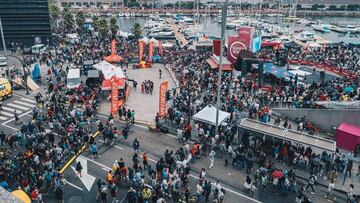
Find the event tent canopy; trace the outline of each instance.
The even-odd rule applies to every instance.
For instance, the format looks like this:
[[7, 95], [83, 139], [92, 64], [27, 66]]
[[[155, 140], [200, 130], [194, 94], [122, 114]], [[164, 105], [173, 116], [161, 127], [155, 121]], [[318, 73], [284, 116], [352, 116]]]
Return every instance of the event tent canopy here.
[[[211, 106], [207, 106], [193, 116], [193, 119], [198, 121], [206, 123], [212, 125], [216, 125], [216, 111], [217, 111], [216, 107]], [[218, 122], [219, 125], [225, 121], [226, 119], [230, 117], [230, 113], [219, 110], [219, 118]]]
[[103, 62], [98, 63], [92, 66], [96, 69], [100, 71], [102, 71], [103, 74], [105, 79], [107, 80], [111, 79], [112, 76], [116, 76], [118, 78], [126, 78], [126, 77], [122, 69], [121, 68], [111, 64], [105, 61], [101, 61]]
[[337, 146], [343, 149], [350, 150], [348, 151], [353, 151], [358, 143], [359, 145], [360, 143], [360, 126], [356, 126], [352, 124], [344, 123], [343, 123], [337, 128], [336, 133], [336, 140]]

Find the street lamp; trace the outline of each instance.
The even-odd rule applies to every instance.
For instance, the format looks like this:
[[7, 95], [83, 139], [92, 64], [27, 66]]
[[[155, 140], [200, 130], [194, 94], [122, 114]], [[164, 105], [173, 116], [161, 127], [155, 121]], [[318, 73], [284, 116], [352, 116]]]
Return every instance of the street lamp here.
[[18, 59], [16, 60], [20, 61], [20, 62], [22, 66], [23, 72], [24, 76], [23, 74], [23, 79], [25, 83], [26, 94], [28, 95], [29, 94], [29, 90], [27, 82], [27, 75], [28, 75], [26, 71], [25, 73], [25, 65], [23, 61], [24, 60], [22, 60], [18, 57], [14, 55], [8, 55], [8, 57], [12, 57]]

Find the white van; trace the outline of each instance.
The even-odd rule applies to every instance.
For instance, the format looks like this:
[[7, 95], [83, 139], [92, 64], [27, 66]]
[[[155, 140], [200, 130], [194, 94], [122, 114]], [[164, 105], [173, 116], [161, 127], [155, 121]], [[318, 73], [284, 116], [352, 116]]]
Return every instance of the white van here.
[[4, 67], [8, 65], [7, 64], [6, 57], [1, 55], [0, 56], [0, 67]]
[[31, 52], [37, 54], [35, 53], [40, 53], [46, 51], [47, 47], [43, 44], [37, 44], [31, 47]]
[[80, 73], [80, 69], [69, 69], [67, 76], [67, 87], [71, 89], [79, 87], [81, 83]]

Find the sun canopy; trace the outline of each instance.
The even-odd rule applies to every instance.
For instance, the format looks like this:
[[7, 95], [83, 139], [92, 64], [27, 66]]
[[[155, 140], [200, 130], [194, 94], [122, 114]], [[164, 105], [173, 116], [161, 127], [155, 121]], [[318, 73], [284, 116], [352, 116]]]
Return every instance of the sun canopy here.
[[[194, 115], [193, 118], [195, 120], [206, 123], [212, 125], [216, 125], [216, 113], [217, 109], [215, 107], [211, 106], [206, 106], [206, 107]], [[219, 121], [218, 119], [219, 124], [221, 124], [227, 119], [230, 117], [230, 113], [219, 110]]]
[[264, 73], [267, 73], [272, 75], [278, 78], [282, 78], [289, 77], [293, 76], [294, 78], [294, 74], [288, 71], [284, 68], [277, 66], [272, 63], [265, 63], [264, 66]]
[[105, 61], [101, 61], [103, 62], [98, 63], [92, 66], [96, 69], [102, 72], [104, 76], [105, 80], [107, 80], [111, 79], [112, 76], [114, 76], [118, 78], [126, 78], [126, 77], [122, 69], [121, 68], [111, 64]]

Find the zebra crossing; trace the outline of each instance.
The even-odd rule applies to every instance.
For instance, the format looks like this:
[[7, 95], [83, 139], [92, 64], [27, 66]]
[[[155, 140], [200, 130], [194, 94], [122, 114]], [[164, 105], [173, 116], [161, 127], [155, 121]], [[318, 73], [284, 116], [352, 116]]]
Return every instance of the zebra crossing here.
[[32, 110], [36, 105], [36, 101], [23, 97], [20, 98], [12, 101], [8, 103], [4, 103], [4, 101], [2, 105], [2, 109], [0, 112], [0, 121], [6, 121], [14, 117], [14, 112], [17, 111], [15, 112], [19, 115], [28, 111]]

